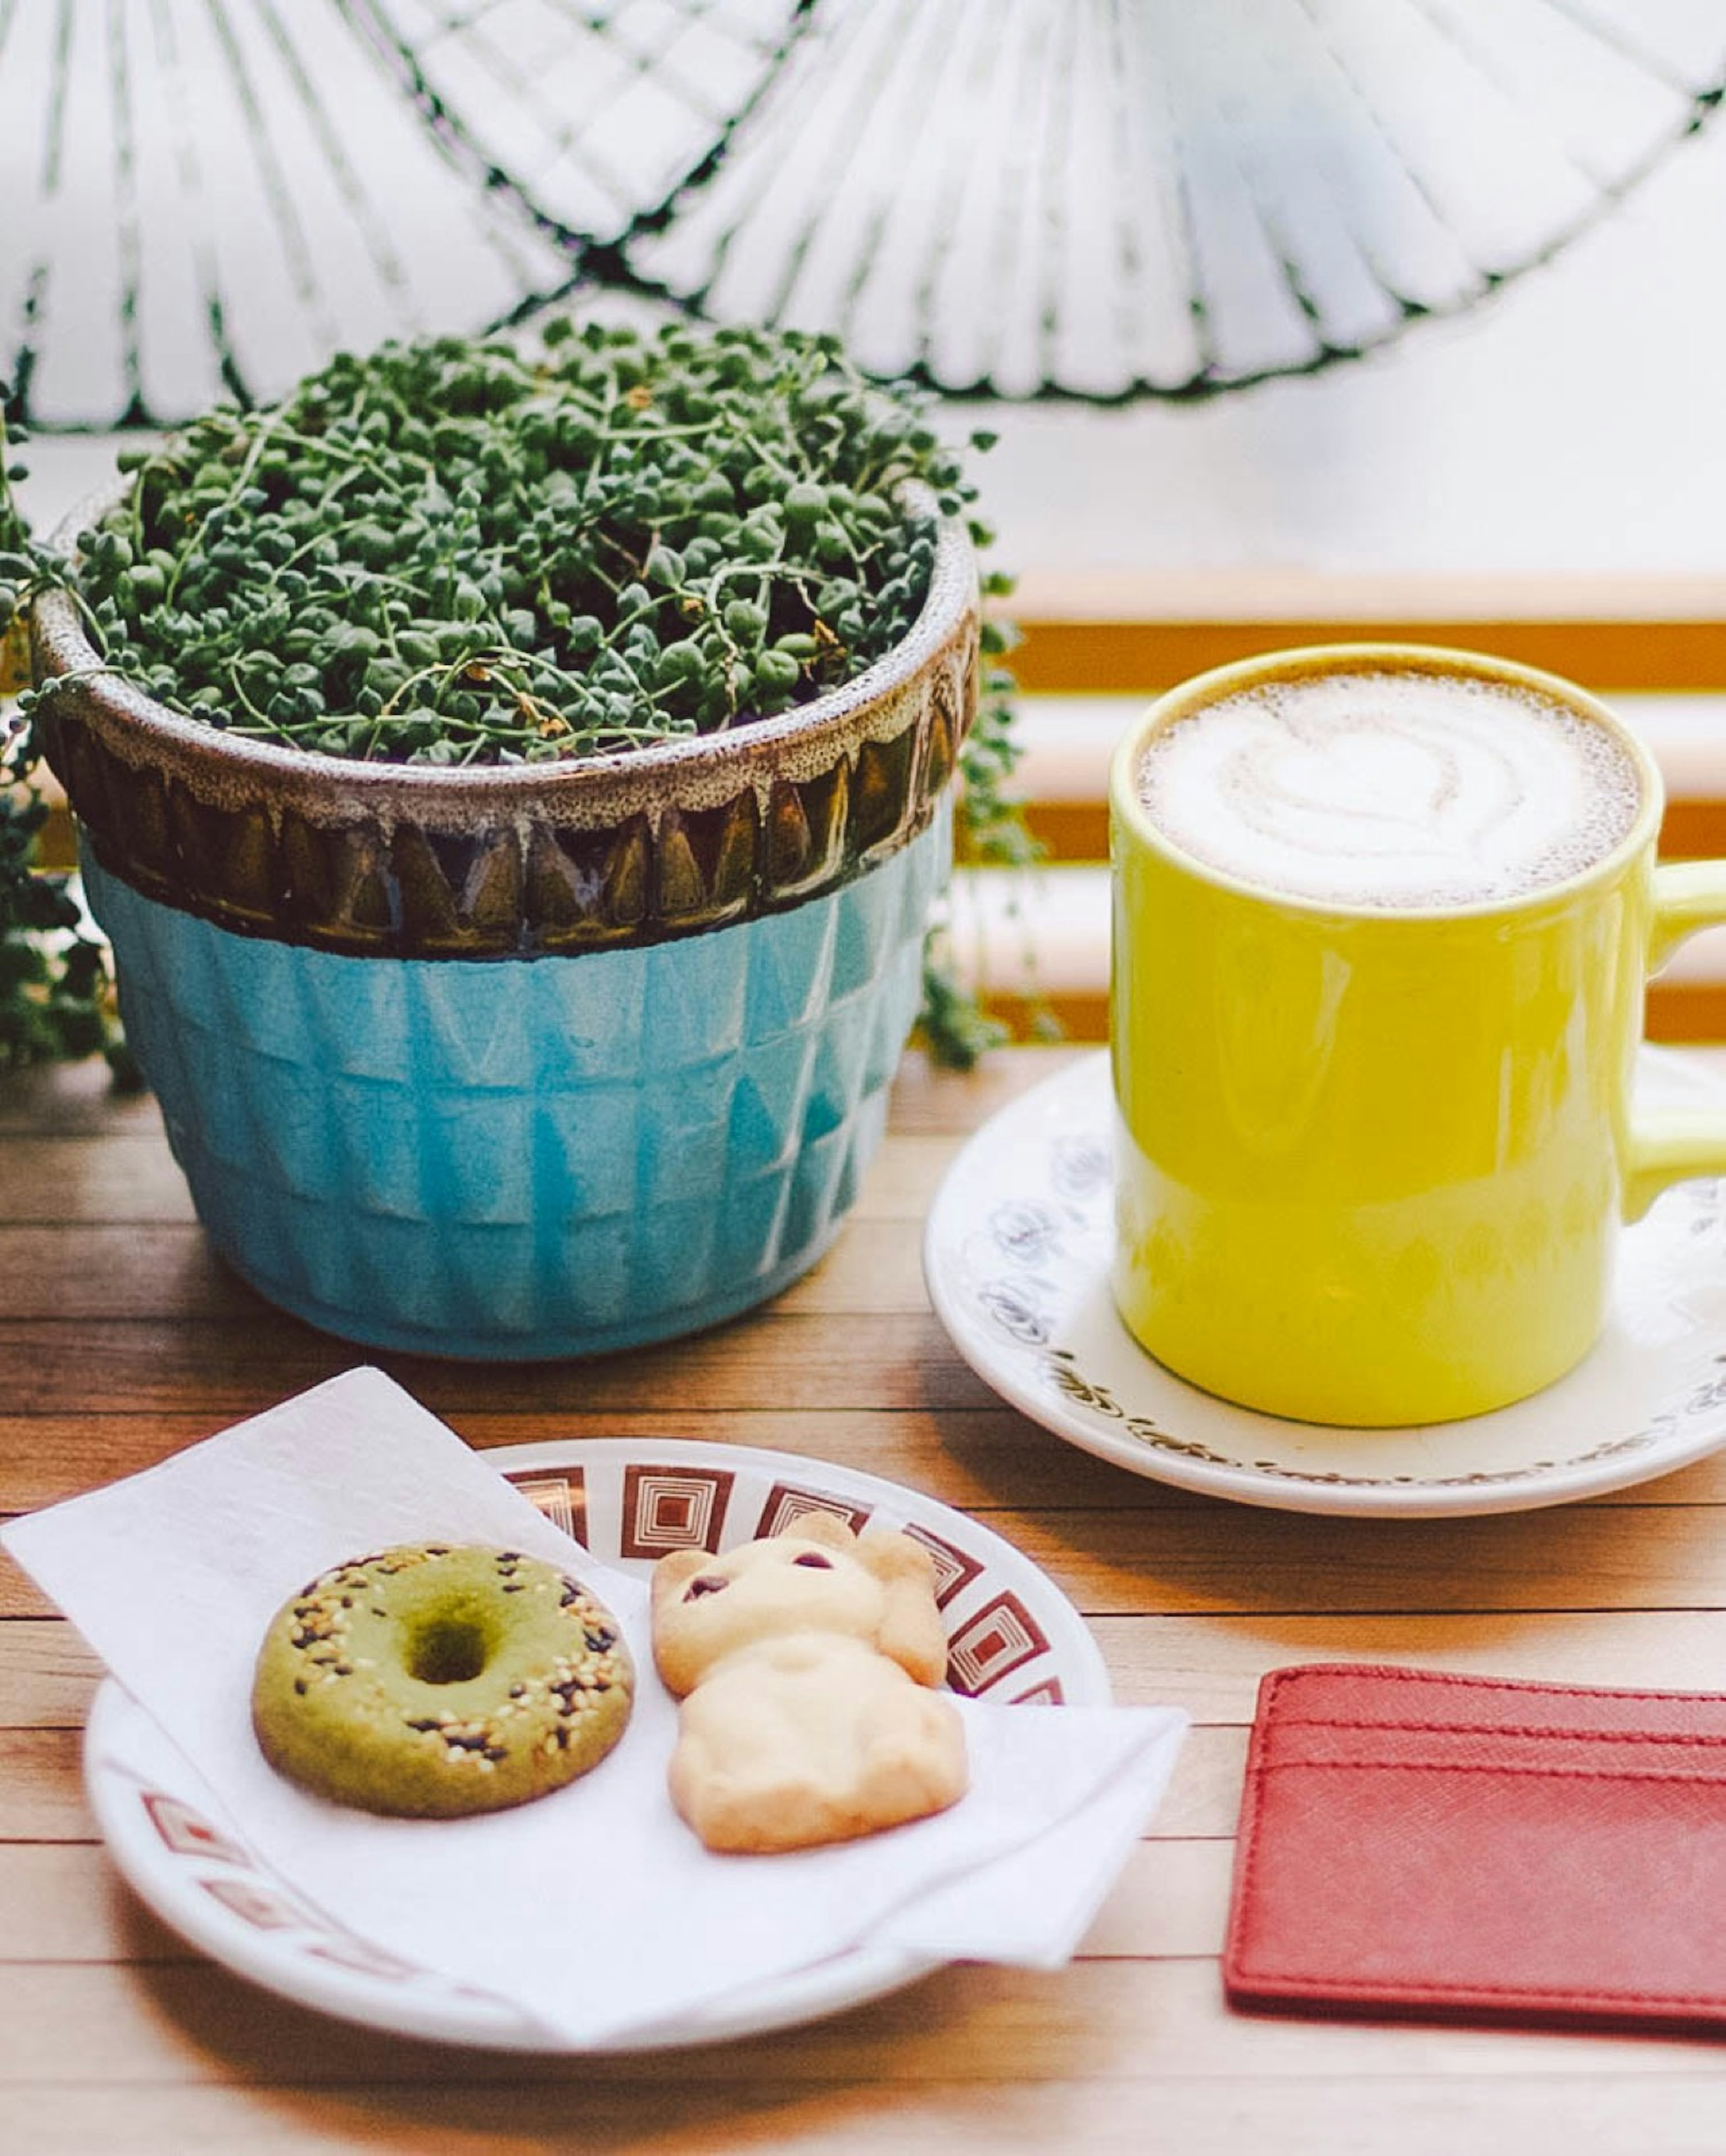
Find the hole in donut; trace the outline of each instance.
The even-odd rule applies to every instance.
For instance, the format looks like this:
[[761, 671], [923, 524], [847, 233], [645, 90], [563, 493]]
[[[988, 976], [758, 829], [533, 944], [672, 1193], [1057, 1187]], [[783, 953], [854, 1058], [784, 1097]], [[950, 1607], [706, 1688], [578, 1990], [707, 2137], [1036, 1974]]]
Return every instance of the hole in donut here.
[[459, 1619], [433, 1620], [421, 1626], [410, 1641], [407, 1659], [407, 1673], [417, 1681], [431, 1685], [445, 1685], [463, 1682], [479, 1676], [487, 1663], [489, 1649], [485, 1631], [476, 1623]]
[[796, 1554], [792, 1560], [794, 1565], [805, 1568], [829, 1569], [832, 1568], [831, 1558], [817, 1552], [807, 1551]]

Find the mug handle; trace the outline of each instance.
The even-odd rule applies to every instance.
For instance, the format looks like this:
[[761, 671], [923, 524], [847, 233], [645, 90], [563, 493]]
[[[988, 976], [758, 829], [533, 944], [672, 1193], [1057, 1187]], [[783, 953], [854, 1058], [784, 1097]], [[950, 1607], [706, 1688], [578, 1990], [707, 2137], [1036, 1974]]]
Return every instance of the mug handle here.
[[[1726, 1109], [1675, 1108], [1632, 1111], [1623, 1187], [1623, 1213], [1626, 1222], [1638, 1219], [1658, 1194], [1671, 1184], [1697, 1176], [1726, 1173]], [[1703, 860], [1657, 865], [1654, 873], [1654, 914], [1650, 943], [1648, 972], [1657, 973], [1680, 944], [1703, 928], [1726, 922], [1726, 861]]]

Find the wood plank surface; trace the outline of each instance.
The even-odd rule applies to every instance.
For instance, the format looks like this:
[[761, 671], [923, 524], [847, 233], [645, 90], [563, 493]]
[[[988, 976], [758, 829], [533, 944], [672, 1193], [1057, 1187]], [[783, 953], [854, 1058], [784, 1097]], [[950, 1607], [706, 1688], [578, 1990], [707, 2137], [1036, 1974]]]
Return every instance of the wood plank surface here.
[[[1180, 2151], [1180, 2156], [1367, 2156], [1515, 2147], [1534, 2156], [1674, 2156], [1726, 2146], [1726, 2051], [1714, 2043], [1232, 2015], [1217, 1982], [1247, 1732], [1264, 1672], [1298, 1661], [1362, 1660], [1572, 1682], [1705, 1689], [1726, 1686], [1726, 1457], [1584, 1505], [1473, 1521], [1344, 1521], [1231, 1507], [1140, 1477], [1062, 1445], [1002, 1404], [964, 1365], [930, 1311], [919, 1274], [920, 1221], [941, 1175], [971, 1129], [1072, 1053], [1023, 1050], [961, 1076], [907, 1059], [885, 1150], [834, 1253], [775, 1305], [704, 1338], [643, 1354], [531, 1370], [376, 1357], [477, 1448], [625, 1434], [767, 1446], [861, 1468], [918, 1486], [1002, 1532], [1045, 1568], [1086, 1614], [1121, 1702], [1180, 1705], [1195, 1721], [1166, 1799], [1068, 1969], [1050, 1973], [960, 1968], [809, 2028], [673, 2055], [576, 2060], [437, 2047], [336, 2023], [264, 1994], [209, 1962], [141, 1909], [103, 1852], [80, 1784], [79, 1734], [102, 1672], [91, 1654], [13, 1565], [0, 1564], [0, 2152], [397, 2151], [644, 2150]], [[118, 1100], [86, 1069], [0, 1083], [0, 1514], [18, 1514], [135, 1471], [356, 1360], [356, 1353], [268, 1308], [210, 1255], [148, 1100]]]
[[[1673, 2071], [1652, 2090], [1645, 2078], [1615, 2078], [1569, 2055], [1550, 2075], [1516, 2082], [1471, 2071], [1413, 2071], [1362, 2080], [1346, 2067], [1329, 2075], [1215, 2076], [1149, 2068], [1139, 2082], [1029, 2080], [1001, 2085], [935, 2079], [885, 2092], [863, 2072], [805, 2092], [765, 2077], [756, 2085], [714, 2084], [684, 2063], [656, 2090], [596, 2078], [587, 2086], [439, 2084], [433, 2102], [411, 2080], [283, 2087], [131, 2086], [124, 2093], [125, 2148], [140, 2156], [293, 2156], [362, 2148], [416, 2156], [486, 2156], [538, 2149], [653, 2152], [653, 2156], [755, 2156], [755, 2151], [888, 2153], [1109, 2151], [1109, 2156], [1143, 2156], [1147, 2148], [1191, 2156], [1456, 2156], [1459, 2148], [1524, 2150], [1560, 2145], [1567, 2156], [1629, 2156], [1655, 2145], [1708, 2156], [1718, 2148], [1719, 2089], [1711, 2073]], [[83, 2156], [112, 2148], [116, 2102], [108, 2091], [25, 2087], [9, 2094], [8, 2144], [40, 2156]]]

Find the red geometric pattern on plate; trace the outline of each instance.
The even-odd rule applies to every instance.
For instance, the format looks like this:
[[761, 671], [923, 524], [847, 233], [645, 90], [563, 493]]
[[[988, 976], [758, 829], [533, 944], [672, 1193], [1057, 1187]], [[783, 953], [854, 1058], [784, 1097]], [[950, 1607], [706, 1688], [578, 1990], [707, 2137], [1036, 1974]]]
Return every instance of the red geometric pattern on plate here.
[[249, 1868], [254, 1860], [181, 1799], [159, 1791], [146, 1789], [141, 1791], [141, 1802], [161, 1840], [172, 1854], [217, 1859]]
[[982, 1561], [961, 1550], [915, 1522], [907, 1524], [902, 1532], [928, 1551], [935, 1566], [935, 1599], [938, 1607], [943, 1608], [984, 1570]]
[[765, 1501], [755, 1532], [757, 1537], [767, 1537], [792, 1530], [798, 1520], [821, 1512], [837, 1518], [849, 1526], [854, 1533], [860, 1533], [870, 1517], [870, 1508], [850, 1505], [841, 1500], [785, 1483], [776, 1483]]
[[578, 1466], [556, 1475], [530, 1471], [505, 1477], [549, 1519], [584, 1547], [587, 1544], [585, 1472]]
[[1064, 1694], [1060, 1679], [1052, 1676], [1023, 1693], [1017, 1695], [1010, 1703], [1058, 1706], [1064, 1704]]
[[1020, 1599], [1008, 1590], [996, 1597], [950, 1638], [948, 1679], [952, 1689], [967, 1696], [976, 1696], [996, 1685], [1007, 1675], [1047, 1649], [1047, 1641]]
[[396, 1981], [409, 1979], [419, 1973], [415, 1967], [368, 1944], [351, 1933], [339, 1933], [325, 1940], [308, 1944], [305, 1949], [309, 1954], [370, 1975]]
[[717, 1554], [725, 1515], [735, 1476], [731, 1470], [639, 1465], [625, 1466], [620, 1554], [622, 1558], [655, 1559], [671, 1550], [695, 1548]]
[[240, 1919], [261, 1930], [301, 1928], [319, 1921], [277, 1892], [251, 1880], [218, 1876], [202, 1878], [198, 1882], [205, 1891]]

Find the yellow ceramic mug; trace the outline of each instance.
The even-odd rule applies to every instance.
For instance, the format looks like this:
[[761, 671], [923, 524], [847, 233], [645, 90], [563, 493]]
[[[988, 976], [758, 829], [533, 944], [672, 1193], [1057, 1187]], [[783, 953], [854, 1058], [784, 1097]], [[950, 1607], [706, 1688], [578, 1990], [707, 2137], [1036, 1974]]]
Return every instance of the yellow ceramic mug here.
[[[1193, 1383], [1257, 1409], [1302, 1419], [1373, 1426], [1439, 1421], [1486, 1412], [1540, 1389], [1585, 1357], [1606, 1318], [1617, 1229], [1671, 1182], [1726, 1169], [1726, 1113], [1636, 1111], [1630, 1098], [1647, 974], [1691, 931], [1726, 918], [1726, 863], [1655, 865], [1662, 785], [1646, 749], [1595, 700], [1554, 677], [1465, 653], [1370, 644], [1279, 654], [1209, 673], [1165, 696], [1131, 729], [1116, 754], [1111, 780], [1114, 919], [1111, 1032], [1118, 1142], [1115, 1298], [1128, 1327], [1154, 1356]], [[1509, 897], [1391, 906], [1298, 896], [1211, 865], [1158, 828], [1140, 796], [1146, 750], [1161, 732], [1228, 697], [1321, 675], [1379, 678], [1412, 674], [1531, 694], [1607, 732], [1634, 774], [1626, 829], [1580, 871]]]

